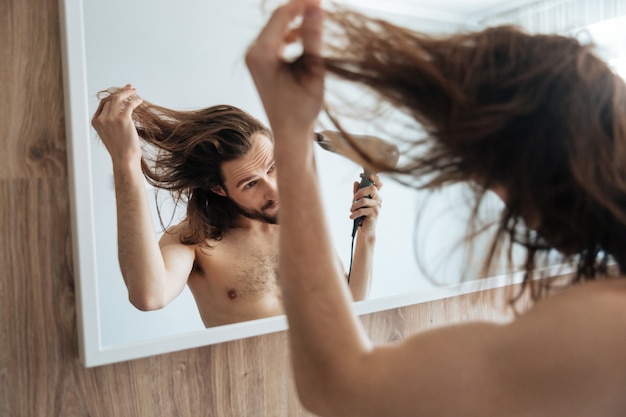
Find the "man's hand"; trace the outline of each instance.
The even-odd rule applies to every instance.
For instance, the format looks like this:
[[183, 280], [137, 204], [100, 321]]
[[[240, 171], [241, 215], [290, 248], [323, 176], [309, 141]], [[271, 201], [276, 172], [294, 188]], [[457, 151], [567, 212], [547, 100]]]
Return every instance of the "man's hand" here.
[[371, 173], [370, 178], [373, 184], [359, 189], [359, 182], [355, 182], [353, 188], [353, 202], [350, 209], [351, 213], [350, 218], [353, 220], [363, 216], [362, 223], [358, 230], [359, 234], [364, 237], [374, 237], [377, 219], [381, 208], [382, 202], [379, 192], [383, 185], [378, 175]]
[[[278, 145], [282, 134], [287, 138], [300, 137], [309, 139], [309, 134], [322, 107], [324, 91], [324, 65], [320, 58], [322, 23], [322, 12], [320, 8], [320, 0], [293, 0], [276, 9], [269, 21], [257, 38], [251, 45], [246, 54], [246, 63], [260, 96]], [[283, 55], [287, 47], [298, 42], [302, 43], [303, 57], [306, 57], [305, 67], [297, 71], [292, 62]], [[291, 24], [299, 17], [303, 17], [301, 25], [295, 29]]]
[[141, 149], [140, 142], [136, 128], [132, 119], [132, 112], [144, 101], [136, 95], [136, 89], [129, 84], [123, 88], [103, 99], [101, 101], [92, 119], [92, 124], [105, 146], [111, 157], [114, 164], [141, 160]]

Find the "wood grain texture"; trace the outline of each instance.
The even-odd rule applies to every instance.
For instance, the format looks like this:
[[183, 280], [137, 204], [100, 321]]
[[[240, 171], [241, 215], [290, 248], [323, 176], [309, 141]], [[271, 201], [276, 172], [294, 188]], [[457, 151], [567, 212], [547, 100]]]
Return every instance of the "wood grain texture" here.
[[67, 177], [67, 171], [63, 117], [63, 101], [59, 100], [62, 92], [62, 77], [60, 51], [59, 9], [56, 1], [36, 0], [23, 1], [3, 0], [0, 4], [0, 92], [0, 121], [1, 131], [0, 152], [3, 162], [0, 166], [0, 178], [18, 178]]
[[[225, 417], [286, 416], [293, 417], [308, 416], [297, 400], [290, 368], [286, 333], [278, 333], [91, 369], [84, 369], [78, 361], [75, 298], [71, 261], [70, 216], [63, 106], [58, 7], [56, 1], [32, 0], [3, 0], [0, 4], [0, 124], [0, 234], [2, 238], [0, 259], [0, 417], [77, 416], [105, 417], [214, 416]], [[411, 333], [447, 323], [473, 319], [508, 320], [511, 316], [497, 307], [487, 308], [492, 299], [501, 297], [499, 290], [367, 315], [362, 320], [375, 342], [399, 340]]]

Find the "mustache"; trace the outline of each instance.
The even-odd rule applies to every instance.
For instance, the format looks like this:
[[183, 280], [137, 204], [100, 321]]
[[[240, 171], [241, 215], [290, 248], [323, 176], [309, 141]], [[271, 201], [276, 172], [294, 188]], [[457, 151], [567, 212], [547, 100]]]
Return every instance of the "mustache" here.
[[261, 211], [264, 211], [269, 209], [273, 207], [278, 201], [276, 200], [269, 200], [268, 202], [261, 207]]

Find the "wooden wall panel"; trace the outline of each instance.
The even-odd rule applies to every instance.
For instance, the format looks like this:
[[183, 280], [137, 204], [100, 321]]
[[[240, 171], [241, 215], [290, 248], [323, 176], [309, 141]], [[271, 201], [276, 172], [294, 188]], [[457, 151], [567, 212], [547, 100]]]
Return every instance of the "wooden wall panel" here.
[[[75, 300], [71, 262], [69, 195], [66, 163], [58, 7], [56, 1], [34, 0], [3, 0], [0, 5], [0, 358], [0, 417], [79, 416], [107, 417], [116, 416], [220, 416], [290, 416], [307, 416], [297, 401], [288, 359], [286, 333], [278, 333], [91, 369], [84, 369], [78, 361]], [[365, 316], [362, 321], [376, 342], [397, 340], [413, 332], [450, 322], [474, 319], [508, 320], [510, 316], [498, 308], [488, 309], [484, 305], [501, 291], [491, 291], [480, 295], [459, 297]]]
[[0, 116], [1, 135], [0, 152], [3, 162], [0, 166], [0, 178], [67, 177], [67, 170], [63, 119], [62, 78], [60, 55], [59, 12], [56, 1], [36, 0], [19, 1], [3, 0], [0, 4], [0, 84], [2, 88], [0, 96], [1, 111]]

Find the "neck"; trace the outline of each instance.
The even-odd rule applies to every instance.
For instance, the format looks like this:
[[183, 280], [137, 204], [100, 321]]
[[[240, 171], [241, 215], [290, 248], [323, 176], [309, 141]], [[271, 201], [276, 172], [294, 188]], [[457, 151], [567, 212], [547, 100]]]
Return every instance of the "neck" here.
[[256, 219], [252, 219], [243, 215], [239, 215], [236, 221], [236, 228], [262, 231], [266, 231], [274, 229], [278, 225], [269, 223]]

